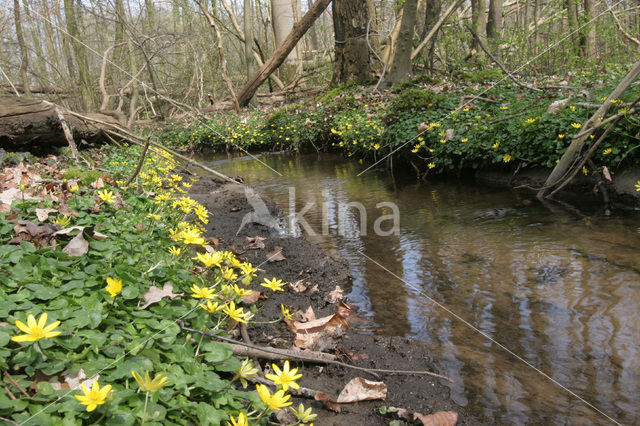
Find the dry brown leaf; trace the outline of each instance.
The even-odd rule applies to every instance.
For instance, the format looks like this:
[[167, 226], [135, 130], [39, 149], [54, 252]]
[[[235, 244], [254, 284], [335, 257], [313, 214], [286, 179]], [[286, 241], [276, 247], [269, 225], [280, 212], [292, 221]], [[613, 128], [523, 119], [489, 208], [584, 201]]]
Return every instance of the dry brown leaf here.
[[253, 290], [250, 294], [241, 297], [242, 304], [243, 303], [248, 305], [256, 303], [263, 295], [261, 292]]
[[[84, 232], [85, 228], [88, 228], [84, 226], [73, 226], [71, 227], [62, 229], [54, 233], [53, 236], [64, 235], [66, 235], [75, 230], [80, 230], [78, 231]], [[108, 238], [108, 236], [104, 234], [100, 233], [96, 231], [92, 231], [91, 236], [94, 239], [99, 240], [103, 240]]]
[[303, 280], [299, 280], [293, 283], [288, 283], [288, 286], [291, 291], [295, 293], [302, 293], [306, 291], [310, 283], [304, 283]]
[[323, 299], [329, 303], [334, 304], [339, 302], [343, 300], [345, 296], [344, 297], [344, 292], [342, 288], [339, 286], [337, 286]]
[[212, 246], [207, 244], [207, 245], [204, 246], [205, 251], [209, 253], [215, 253], [217, 250], [213, 247]]
[[153, 286], [143, 295], [145, 302], [140, 308], [141, 310], [146, 308], [152, 304], [156, 303], [166, 297], [172, 299], [178, 297], [184, 296], [184, 293], [179, 293], [177, 294], [173, 293], [173, 286], [167, 283], [161, 290], [159, 287]]
[[70, 256], [75, 257], [79, 257], [87, 253], [89, 248], [89, 244], [84, 237], [83, 232], [82, 232], [77, 235], [64, 247], [62, 251]]
[[612, 177], [610, 172], [606, 166], [604, 166], [601, 168], [602, 176], [606, 184], [611, 184], [612, 182]]
[[377, 399], [385, 400], [387, 396], [387, 386], [382, 382], [377, 382], [369, 381], [361, 377], [357, 377], [348, 382], [339, 395], [336, 402], [341, 403], [349, 403], [370, 400], [379, 400]]
[[419, 413], [414, 413], [414, 420], [420, 420], [424, 426], [453, 426], [457, 423], [458, 415], [456, 412], [445, 411], [441, 411], [433, 414], [427, 415], [423, 415]]
[[246, 237], [247, 243], [249, 243], [245, 245], [246, 250], [264, 249], [265, 247], [264, 240], [266, 240], [266, 238], [256, 236], [254, 237]]
[[283, 256], [282, 251], [282, 247], [278, 246], [276, 246], [273, 251], [269, 252], [267, 255], [267, 259], [269, 262], [273, 262], [286, 260], [286, 257]]
[[42, 197], [36, 197], [26, 192], [24, 193], [17, 188], [10, 188], [0, 193], [0, 202], [6, 204], [11, 204], [15, 200], [20, 200], [24, 199], [35, 200], [40, 200]]
[[348, 323], [346, 319], [339, 314], [332, 315], [306, 322], [290, 321], [285, 321], [295, 336], [294, 345], [302, 349], [306, 349], [317, 350], [317, 345], [322, 345], [323, 349], [329, 349], [336, 345], [335, 340], [341, 337], [348, 327]]
[[58, 211], [57, 209], [49, 208], [36, 208], [35, 211], [38, 221], [41, 222], [47, 220], [50, 213], [53, 213]]
[[105, 186], [102, 178], [99, 178], [90, 185], [95, 189], [100, 189], [104, 187]]
[[8, 204], [1, 202], [0, 203], [0, 213], [4, 212], [8, 212], [11, 211], [11, 206]]
[[341, 407], [333, 401], [329, 395], [323, 392], [318, 392], [314, 397], [315, 400], [321, 402], [325, 408], [326, 408], [332, 411], [339, 413], [341, 412]]

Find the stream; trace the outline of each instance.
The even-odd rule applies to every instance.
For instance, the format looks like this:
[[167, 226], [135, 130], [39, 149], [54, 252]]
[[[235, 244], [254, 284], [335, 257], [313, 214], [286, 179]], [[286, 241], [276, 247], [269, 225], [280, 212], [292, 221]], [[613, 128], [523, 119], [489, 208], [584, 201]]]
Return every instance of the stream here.
[[[453, 384], [444, 381], [456, 403], [466, 406], [481, 422], [517, 424], [607, 424], [611, 421], [567, 391], [572, 391], [618, 422], [626, 424], [640, 424], [640, 216], [637, 211], [615, 211], [609, 218], [596, 213], [597, 207], [565, 208], [558, 205], [542, 205], [532, 195], [460, 181], [416, 183], [415, 176], [394, 179], [386, 170], [371, 170], [357, 177], [366, 166], [334, 155], [268, 155], [255, 158], [214, 155], [197, 158], [227, 176], [238, 176], [275, 201], [283, 213], [282, 226], [291, 233], [305, 236], [348, 264], [354, 283], [348, 298], [366, 320], [360, 332], [407, 336], [422, 341], [430, 348], [429, 360], [441, 373], [455, 380]], [[383, 236], [373, 231], [376, 220], [393, 211], [383, 203], [391, 202], [399, 207], [399, 233]], [[293, 201], [298, 212], [309, 202], [316, 203], [303, 215], [313, 232], [290, 228], [287, 213]], [[354, 207], [340, 217], [339, 206], [353, 201], [363, 204], [367, 226], [362, 226], [358, 212]], [[542, 371], [567, 389], [563, 389], [542, 375]], [[390, 219], [381, 225], [383, 231], [390, 227]], [[509, 348], [510, 354], [494, 342]]]

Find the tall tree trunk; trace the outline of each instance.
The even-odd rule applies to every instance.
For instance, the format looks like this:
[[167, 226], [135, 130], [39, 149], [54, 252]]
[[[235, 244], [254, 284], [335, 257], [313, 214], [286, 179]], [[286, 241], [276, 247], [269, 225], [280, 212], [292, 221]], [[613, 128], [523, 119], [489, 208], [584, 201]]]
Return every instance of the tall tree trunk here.
[[154, 2], [153, 0], [145, 0], [145, 22], [147, 35], [151, 35], [154, 32], [156, 24], [156, 16]]
[[[291, 0], [271, 0], [272, 22], [276, 49], [281, 47], [288, 34], [291, 32], [294, 23], [293, 10]], [[296, 57], [293, 51], [285, 58], [285, 63], [291, 62], [295, 62]]]
[[403, 16], [392, 66], [387, 78], [387, 84], [394, 85], [409, 80], [412, 72], [411, 62], [411, 58], [413, 43], [412, 44], [416, 18], [418, 0], [405, 0]]
[[84, 111], [89, 111], [93, 109], [93, 104], [87, 58], [85, 48], [81, 41], [78, 26], [74, 0], [64, 0], [64, 7], [67, 31], [71, 39], [74, 55], [78, 70], [80, 87], [80, 91], [82, 106]]
[[[426, 0], [425, 11], [425, 20], [423, 28], [420, 37], [421, 40], [425, 38], [427, 35], [433, 28], [436, 23], [441, 12], [442, 6], [442, 2], [435, 0]], [[432, 63], [433, 55], [433, 47], [436, 41], [432, 41], [425, 46], [428, 53], [428, 57], [427, 61], [430, 65]]]
[[14, 0], [14, 18], [17, 38], [21, 56], [20, 74], [23, 86], [23, 90], [26, 96], [31, 96], [30, 85], [29, 79], [27, 74], [28, 64], [28, 54], [23, 34], [19, 0]]
[[[36, 54], [35, 59], [31, 64], [35, 63], [35, 67], [37, 71], [37, 75], [43, 84], [44, 84], [47, 74], [45, 57], [41, 40], [41, 35], [39, 23], [40, 20], [33, 20], [29, 11], [29, 5], [27, 0], [23, 0], [23, 7], [25, 14], [26, 22], [28, 20], [31, 39]], [[32, 71], [34, 67], [32, 64]]]
[[371, 47], [376, 53], [380, 54], [380, 44], [379, 37], [378, 22], [374, 0], [365, 0], [365, 6], [367, 9], [367, 14], [370, 22], [369, 27], [369, 40]]
[[569, 39], [572, 46], [573, 54], [580, 54], [580, 42], [579, 38], [575, 35], [574, 31], [576, 31], [578, 24], [577, 6], [575, 0], [565, 0], [565, 7], [567, 11], [567, 19], [569, 30], [574, 36]]
[[369, 81], [375, 76], [375, 65], [374, 58], [367, 44], [366, 35], [366, 29], [369, 18], [367, 10], [363, 5], [361, 0], [335, 0], [333, 4], [333, 16], [335, 39], [335, 58], [333, 82], [338, 83], [349, 81]]
[[482, 56], [483, 52], [480, 46], [479, 42], [486, 43], [487, 31], [486, 33], [487, 25], [487, 0], [471, 0], [472, 12], [472, 27], [480, 40], [473, 38], [472, 43], [472, 48], [476, 51], [477, 55]]
[[[595, 60], [597, 55], [597, 37], [595, 25], [594, 23], [589, 23], [584, 30], [585, 32], [584, 37], [585, 43], [585, 52], [586, 58], [591, 60]], [[585, 15], [584, 19], [586, 23], [592, 20], [595, 15], [595, 7], [594, 0], [584, 0], [584, 11]]]
[[251, 4], [251, 0], [244, 0], [244, 34], [245, 40], [244, 47], [245, 59], [246, 63], [247, 81], [253, 73], [253, 51], [252, 42], [254, 37], [253, 34], [253, 16]]
[[489, 11], [487, 23], [487, 36], [490, 40], [495, 41], [499, 39], [501, 35], [502, 30], [503, 16], [503, 0], [489, 0]]

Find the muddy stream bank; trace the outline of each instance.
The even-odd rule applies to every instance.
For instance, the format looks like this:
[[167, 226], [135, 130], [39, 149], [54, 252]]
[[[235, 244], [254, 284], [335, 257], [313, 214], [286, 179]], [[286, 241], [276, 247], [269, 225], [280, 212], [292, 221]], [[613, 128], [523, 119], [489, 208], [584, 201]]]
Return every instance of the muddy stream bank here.
[[[245, 214], [255, 210], [242, 191], [234, 194], [205, 187], [194, 191], [213, 213], [210, 230], [228, 247], [241, 248], [246, 236], [264, 236], [269, 250], [281, 245], [286, 261], [264, 264], [265, 275], [292, 281], [302, 277], [320, 285], [317, 296], [286, 294], [264, 309], [278, 309], [281, 302], [302, 310], [311, 304], [318, 315], [330, 314], [331, 307], [322, 298], [338, 284], [345, 288], [349, 304], [356, 308], [361, 319], [341, 344], [365, 355], [353, 363], [376, 368], [430, 369], [452, 378], [454, 383], [413, 376], [383, 376], [389, 387], [389, 400], [384, 403], [426, 413], [448, 409], [461, 413], [461, 422], [607, 424], [607, 419], [428, 300], [435, 300], [620, 423], [640, 422], [640, 361], [638, 357], [640, 325], [636, 310], [640, 302], [640, 217], [637, 211], [615, 209], [610, 217], [601, 216], [598, 202], [566, 208], [544, 206], [529, 194], [460, 182], [415, 183], [415, 179], [394, 179], [379, 169], [357, 176], [364, 166], [333, 156], [270, 155], [256, 159], [218, 157], [198, 158], [228, 176], [240, 176], [260, 193], [273, 214], [278, 209], [279, 232], [257, 224], [248, 225], [235, 235]], [[306, 365], [302, 385], [337, 392], [351, 378], [365, 374]], [[368, 402], [345, 407], [346, 414], [325, 417], [327, 424], [345, 424], [367, 414], [367, 425], [388, 421], [375, 413], [381, 402]], [[399, 231], [388, 236], [375, 232], [375, 223], [394, 209], [383, 202], [399, 206]], [[284, 324], [264, 328], [251, 338], [262, 344], [292, 337]], [[292, 227], [288, 212], [302, 212], [311, 203], [304, 216], [310, 228]], [[252, 250], [243, 255], [252, 263], [261, 264], [266, 253]], [[363, 209], [349, 208], [341, 215], [341, 208], [357, 201]], [[390, 221], [381, 224], [382, 231], [388, 230]]]

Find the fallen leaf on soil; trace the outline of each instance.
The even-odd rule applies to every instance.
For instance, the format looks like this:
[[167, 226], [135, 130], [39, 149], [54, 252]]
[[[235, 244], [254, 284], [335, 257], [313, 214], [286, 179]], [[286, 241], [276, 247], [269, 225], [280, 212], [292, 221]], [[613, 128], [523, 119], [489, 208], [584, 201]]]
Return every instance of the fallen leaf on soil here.
[[294, 345], [302, 349], [309, 349], [314, 350], [321, 343], [324, 349], [328, 349], [335, 345], [334, 341], [342, 336], [348, 327], [348, 323], [346, 319], [339, 314], [336, 314], [306, 322], [291, 321], [287, 319], [286, 323], [295, 336]]
[[326, 408], [337, 413], [341, 413], [341, 407], [333, 401], [331, 399], [329, 395], [323, 392], [318, 392], [314, 397], [315, 400], [321, 402], [325, 408]]
[[[68, 234], [74, 230], [78, 230], [84, 232], [85, 228], [88, 228], [84, 226], [73, 226], [71, 227], [62, 229], [54, 233], [53, 236], [64, 235]], [[99, 240], [103, 240], [108, 238], [108, 236], [104, 234], [100, 233], [96, 231], [92, 231], [91, 236], [94, 239]]]
[[275, 415], [277, 420], [279, 424], [286, 425], [290, 425], [299, 424], [297, 423], [296, 418], [291, 411], [287, 410], [279, 410], [281, 411], [277, 411]]
[[62, 251], [70, 256], [75, 257], [79, 257], [87, 253], [89, 248], [89, 244], [84, 237], [82, 232], [77, 235], [64, 247]]
[[91, 184], [92, 187], [96, 189], [100, 189], [104, 187], [105, 186], [103, 181], [102, 178], [99, 178]]
[[57, 212], [59, 210], [51, 208], [45, 208], [41, 209], [36, 207], [35, 211], [37, 218], [39, 222], [42, 222], [48, 219], [48, 215], [51, 213]]
[[267, 259], [269, 262], [273, 262], [286, 260], [282, 253], [282, 247], [278, 246], [276, 246], [273, 251], [268, 253], [267, 255]]
[[214, 237], [209, 237], [204, 239], [211, 244], [214, 248], [218, 246], [219, 244], [219, 239]]
[[55, 244], [55, 232], [59, 230], [59, 225], [51, 224], [47, 224], [40, 226], [25, 220], [19, 220], [17, 225], [13, 228], [16, 235], [7, 244], [17, 244], [22, 241], [32, 241], [38, 243], [43, 246], [50, 246]]
[[145, 302], [140, 308], [141, 310], [146, 308], [152, 304], [159, 302], [163, 298], [167, 297], [171, 299], [178, 297], [184, 296], [184, 293], [179, 293], [177, 294], [173, 293], [173, 285], [167, 284], [161, 289], [155, 286], [150, 287], [149, 291], [143, 294]]
[[349, 403], [370, 400], [375, 400], [380, 399], [385, 400], [387, 396], [387, 386], [382, 382], [377, 382], [369, 381], [363, 378], [357, 377], [348, 382], [339, 395], [336, 402], [341, 403]]
[[245, 245], [246, 250], [264, 249], [265, 247], [264, 240], [266, 240], [266, 238], [265, 238], [257, 236], [255, 237], [246, 237], [247, 243], [249, 243]]
[[[14, 200], [23, 200], [23, 193], [17, 188], [10, 188], [0, 193], [0, 202], [10, 205]], [[39, 200], [42, 198], [32, 196], [25, 192], [24, 195], [24, 199], [35, 200]]]
[[8, 204], [1, 202], [0, 203], [0, 213], [4, 212], [8, 212], [11, 210], [11, 206]]
[[263, 298], [263, 294], [261, 292], [253, 290], [250, 294], [241, 297], [242, 304], [243, 303], [249, 305], [255, 303], [262, 298]]
[[310, 305], [305, 311], [301, 311], [301, 310], [295, 312], [293, 319], [296, 321], [303, 322], [307, 322], [315, 320], [316, 318], [315, 314], [312, 307]]
[[329, 303], [334, 304], [344, 299], [344, 293], [343, 289], [339, 286], [337, 286], [323, 299]]
[[94, 382], [99, 380], [100, 375], [97, 374], [90, 378], [87, 378], [85, 373], [82, 368], [76, 373], [70, 373], [72, 372], [63, 373], [64, 383], [58, 384], [58, 388], [52, 383], [50, 382], [52, 386], [55, 390], [69, 389], [70, 390], [81, 390], [81, 384], [83, 384], [90, 389]]
[[610, 173], [607, 167], [605, 166], [603, 166], [601, 170], [603, 178], [606, 184], [611, 184], [612, 182], [612, 178]]
[[457, 423], [458, 415], [456, 412], [445, 411], [441, 411], [433, 414], [427, 415], [423, 415], [419, 413], [414, 413], [414, 420], [420, 420], [424, 426], [453, 426]]
[[295, 293], [302, 293], [306, 291], [309, 283], [304, 284], [303, 280], [299, 280], [293, 283], [288, 283], [288, 286], [291, 291]]

